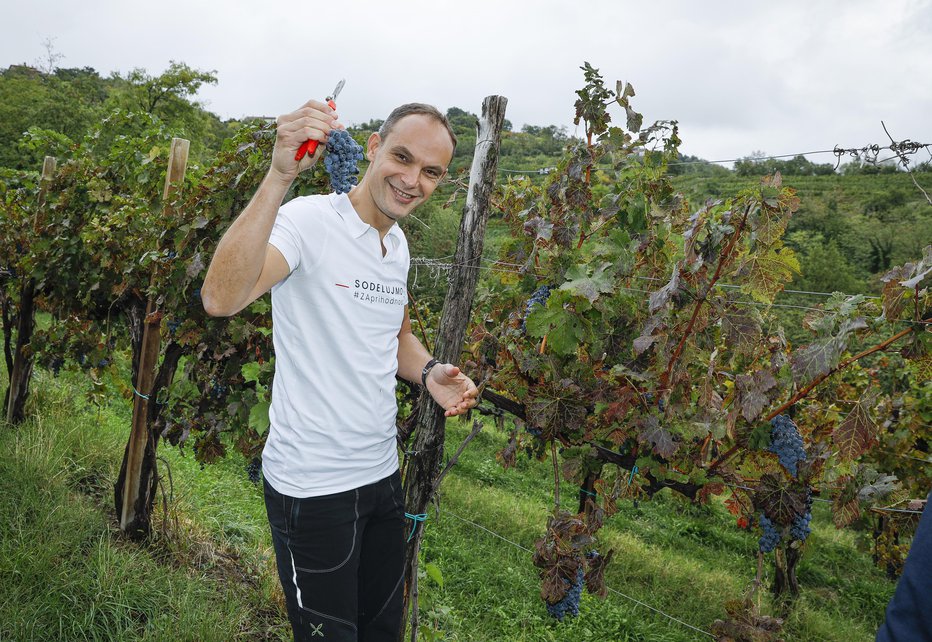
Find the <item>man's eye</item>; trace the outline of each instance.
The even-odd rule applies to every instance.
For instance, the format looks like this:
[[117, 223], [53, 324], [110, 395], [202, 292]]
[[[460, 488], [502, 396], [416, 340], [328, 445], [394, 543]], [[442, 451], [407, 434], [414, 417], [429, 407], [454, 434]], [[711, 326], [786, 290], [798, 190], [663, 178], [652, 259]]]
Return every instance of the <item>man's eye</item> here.
[[402, 162], [407, 162], [407, 156], [403, 154], [397, 153], [395, 155], [398, 160]]

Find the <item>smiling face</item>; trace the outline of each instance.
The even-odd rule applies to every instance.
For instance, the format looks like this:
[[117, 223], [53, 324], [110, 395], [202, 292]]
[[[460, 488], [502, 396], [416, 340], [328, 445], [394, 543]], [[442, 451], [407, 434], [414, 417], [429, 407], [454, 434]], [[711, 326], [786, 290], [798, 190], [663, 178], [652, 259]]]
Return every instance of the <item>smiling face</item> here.
[[453, 155], [454, 145], [444, 125], [431, 117], [415, 113], [399, 120], [383, 140], [376, 132], [369, 137], [367, 154], [370, 164], [359, 186], [350, 193], [350, 200], [364, 221], [383, 232], [410, 213], [431, 195], [445, 174]]

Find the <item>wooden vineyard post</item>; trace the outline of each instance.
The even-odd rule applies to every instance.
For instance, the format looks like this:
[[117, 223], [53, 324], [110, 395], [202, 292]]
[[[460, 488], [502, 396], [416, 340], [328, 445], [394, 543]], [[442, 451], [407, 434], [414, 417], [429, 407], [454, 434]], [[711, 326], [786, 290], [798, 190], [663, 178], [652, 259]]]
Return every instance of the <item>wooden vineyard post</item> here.
[[[134, 384], [134, 400], [131, 432], [125, 451], [119, 478], [115, 487], [115, 503], [121, 530], [135, 537], [147, 535], [150, 529], [150, 516], [157, 482], [156, 451], [158, 435], [151, 432], [149, 426], [150, 407], [156, 400], [150, 397], [155, 381], [160, 352], [160, 332], [161, 318], [156, 295], [150, 292], [148, 296], [139, 352], [137, 374]], [[182, 187], [188, 157], [189, 141], [175, 137], [172, 142], [163, 196], [163, 217], [172, 217], [171, 196]], [[154, 270], [150, 285], [156, 276]]]
[[[17, 325], [17, 336], [12, 368], [10, 372], [9, 385], [6, 396], [6, 421], [12, 424], [21, 423], [25, 417], [25, 403], [28, 396], [29, 384], [33, 368], [34, 358], [31, 351], [26, 348], [31, 341], [35, 325], [35, 279], [24, 274], [20, 292], [20, 307]], [[56, 169], [56, 159], [51, 156], [45, 156], [37, 200], [37, 206], [33, 216], [33, 231], [37, 233], [38, 213], [45, 205], [49, 183], [53, 177]]]
[[[492, 192], [495, 186], [501, 134], [507, 99], [501, 96], [488, 96], [483, 102], [482, 115], [478, 125], [477, 140], [454, 262], [460, 268], [454, 272], [446, 295], [434, 356], [443, 363], [459, 363], [463, 343], [478, 280], [481, 257]], [[430, 399], [428, 393], [422, 389], [417, 423], [410, 451], [417, 453], [409, 464], [404, 482], [406, 512], [415, 515], [425, 514], [436, 489], [436, 480], [439, 474], [445, 436], [444, 410]], [[417, 637], [417, 561], [423, 527], [421, 522], [415, 520], [406, 548], [404, 610], [406, 622], [409, 607], [412, 613], [412, 641]], [[400, 633], [400, 639], [404, 637], [404, 624]]]

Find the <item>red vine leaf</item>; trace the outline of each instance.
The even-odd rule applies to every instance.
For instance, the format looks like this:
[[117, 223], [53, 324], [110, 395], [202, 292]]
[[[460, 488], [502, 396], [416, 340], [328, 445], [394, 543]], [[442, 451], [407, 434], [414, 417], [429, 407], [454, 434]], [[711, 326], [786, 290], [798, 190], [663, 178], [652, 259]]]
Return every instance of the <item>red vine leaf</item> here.
[[753, 511], [753, 507], [747, 496], [743, 493], [733, 493], [730, 497], [725, 500], [724, 504], [728, 511], [734, 515], [738, 516], [751, 513]]
[[754, 500], [755, 506], [761, 507], [769, 518], [780, 524], [787, 525], [791, 523], [796, 516], [804, 513], [806, 505], [804, 492], [788, 483], [783, 475], [768, 473], [762, 477], [755, 493]]
[[584, 576], [587, 591], [591, 594], [604, 598], [607, 594], [607, 588], [605, 584], [604, 576], [605, 570], [611, 559], [614, 554], [614, 549], [610, 549], [606, 555], [597, 555], [588, 559], [588, 569]]
[[868, 413], [867, 403], [863, 400], [858, 402], [849, 414], [835, 429], [832, 436], [840, 456], [843, 461], [853, 460], [866, 452], [875, 441], [877, 432], [877, 426]]
[[833, 521], [837, 528], [844, 528], [860, 517], [860, 507], [858, 499], [856, 498], [846, 501], [839, 501], [840, 498], [833, 502], [832, 509]]
[[912, 276], [913, 268], [912, 264], [906, 264], [906, 265], [895, 267], [884, 275], [881, 280], [884, 284], [882, 295], [882, 305], [885, 319], [894, 320], [898, 318], [904, 304], [907, 290], [899, 282]]

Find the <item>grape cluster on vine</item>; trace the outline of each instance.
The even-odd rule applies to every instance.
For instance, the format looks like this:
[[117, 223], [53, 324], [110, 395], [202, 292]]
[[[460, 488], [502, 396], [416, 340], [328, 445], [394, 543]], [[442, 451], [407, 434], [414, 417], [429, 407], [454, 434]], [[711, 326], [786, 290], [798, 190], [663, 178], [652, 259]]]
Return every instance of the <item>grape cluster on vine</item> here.
[[760, 515], [759, 521], [762, 531], [762, 535], [759, 539], [758, 545], [761, 552], [768, 553], [774, 550], [781, 540], [781, 534], [774, 523], [762, 512]]
[[805, 513], [795, 517], [790, 528], [790, 535], [792, 539], [800, 541], [805, 541], [808, 536], [811, 532], [811, 522], [812, 516], [811, 512], [812, 502], [811, 488], [807, 494], [807, 505]]
[[255, 484], [261, 483], [261, 471], [262, 469], [261, 458], [255, 457], [246, 465], [246, 470], [249, 481]]
[[329, 139], [326, 146], [327, 154], [324, 159], [324, 166], [330, 178], [332, 188], [337, 194], [348, 193], [353, 186], [357, 184], [358, 168], [358, 162], [364, 158], [363, 149], [346, 130], [334, 130], [330, 132]]
[[228, 390], [228, 387], [216, 381], [213, 381], [211, 386], [210, 393], [211, 396], [218, 399], [223, 398], [226, 394]]
[[[581, 565], [577, 571], [576, 580], [568, 589], [565, 595], [560, 601], [555, 604], [546, 603], [547, 610], [550, 615], [560, 621], [567, 615], [578, 616], [580, 600], [582, 595], [584, 572]], [[562, 580], [567, 584], [569, 584], [568, 580]]]
[[522, 332], [526, 330], [526, 321], [533, 308], [538, 305], [545, 305], [552, 289], [549, 285], [542, 285], [536, 289], [527, 302], [525, 311], [522, 319], [521, 326]]
[[767, 450], [777, 455], [782, 466], [795, 478], [798, 472], [798, 463], [807, 459], [802, 438], [795, 423], [788, 415], [779, 415], [771, 420], [771, 443]]

